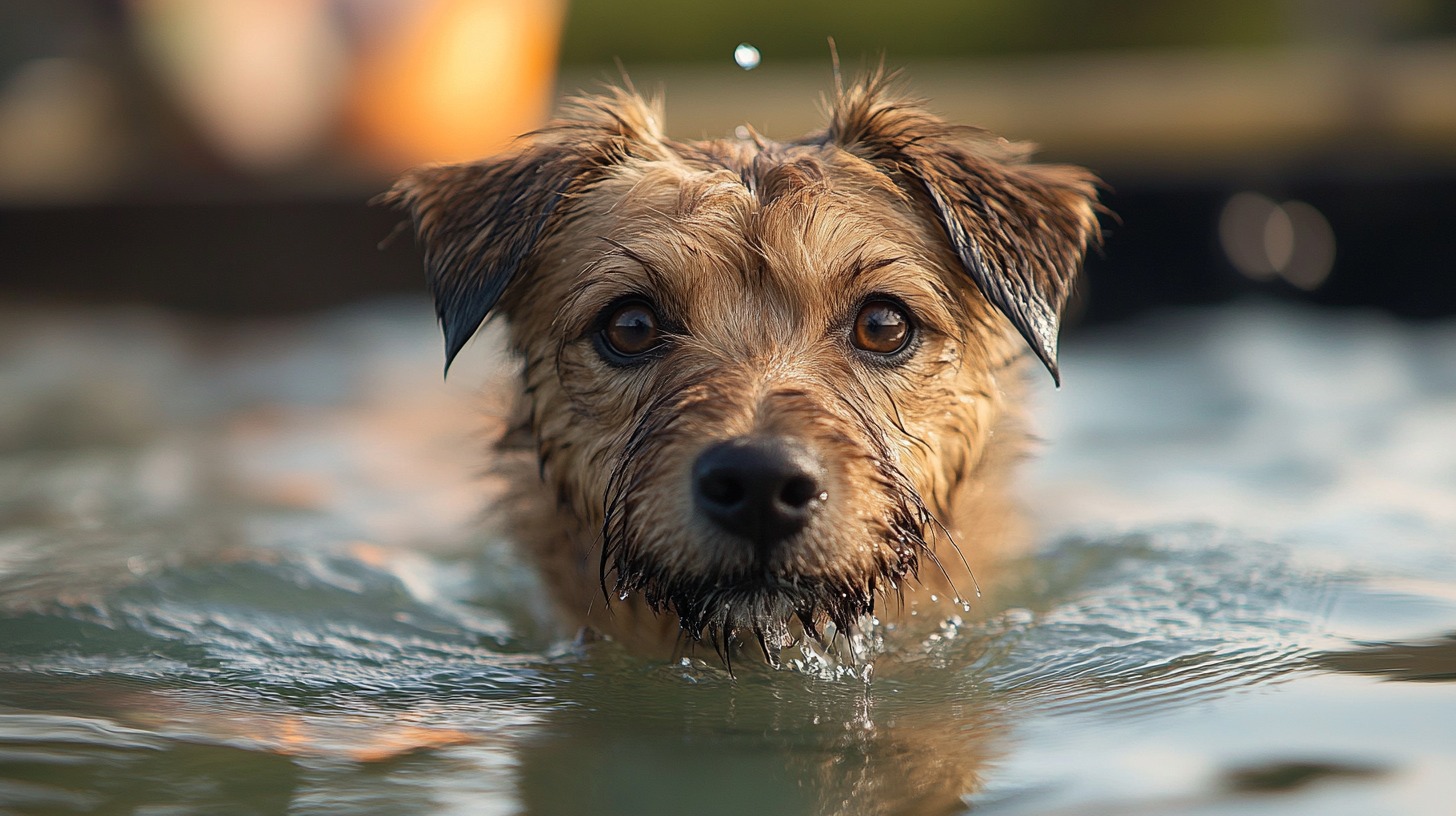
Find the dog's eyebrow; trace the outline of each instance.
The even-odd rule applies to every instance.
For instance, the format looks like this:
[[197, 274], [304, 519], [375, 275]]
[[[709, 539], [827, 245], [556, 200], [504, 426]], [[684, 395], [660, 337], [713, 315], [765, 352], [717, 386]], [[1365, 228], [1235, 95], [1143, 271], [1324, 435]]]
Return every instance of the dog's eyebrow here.
[[868, 261], [858, 255], [846, 265], [843, 277], [852, 282], [864, 275], [896, 264], [908, 262], [909, 259], [903, 256], [890, 256]]
[[660, 291], [664, 290], [669, 284], [669, 279], [658, 265], [640, 252], [617, 240], [606, 236], [600, 236], [602, 240], [613, 248], [604, 255], [620, 255], [638, 264], [644, 271], [653, 288]]
[[601, 236], [601, 240], [612, 246], [618, 253], [641, 265], [644, 269], [654, 276], [661, 275], [660, 271], [655, 264], [640, 253], [621, 242], [609, 237]]

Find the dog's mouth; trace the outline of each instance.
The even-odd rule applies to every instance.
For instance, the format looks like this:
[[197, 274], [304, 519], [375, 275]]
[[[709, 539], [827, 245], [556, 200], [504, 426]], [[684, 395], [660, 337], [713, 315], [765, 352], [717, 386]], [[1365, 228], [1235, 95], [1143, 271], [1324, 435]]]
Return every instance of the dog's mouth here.
[[779, 653], [807, 636], [826, 646], [836, 636], [856, 632], [863, 617], [873, 614], [877, 599], [886, 592], [880, 580], [836, 580], [773, 577], [764, 573], [705, 579], [676, 579], [663, 575], [645, 579], [627, 572], [628, 580], [622, 580], [619, 567], [616, 588], [619, 596], [639, 592], [653, 612], [676, 615], [684, 641], [709, 644], [730, 667], [733, 653], [746, 643], [756, 643], [769, 663], [777, 666]]

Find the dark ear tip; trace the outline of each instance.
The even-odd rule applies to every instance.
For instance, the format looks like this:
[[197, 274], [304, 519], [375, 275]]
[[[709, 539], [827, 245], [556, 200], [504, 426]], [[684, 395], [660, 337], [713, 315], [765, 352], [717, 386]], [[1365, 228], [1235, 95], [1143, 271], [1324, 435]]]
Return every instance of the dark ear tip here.
[[468, 341], [473, 336], [474, 332], [463, 332], [453, 331], [447, 326], [445, 332], [446, 347], [445, 352], [445, 373], [447, 374], [453, 362]]
[[1058, 348], [1059, 322], [1048, 304], [1044, 303], [1034, 304], [1042, 313], [1030, 318], [1021, 311], [1002, 311], [1007, 314], [1027, 345], [1042, 363], [1052, 378], [1055, 385], [1059, 387], [1061, 383], [1058, 359]]
[[1059, 367], [1054, 350], [1049, 352], [1040, 348], [1036, 348], [1035, 350], [1038, 357], [1053, 380], [1054, 386], [1059, 388], [1061, 385], [1061, 380]]

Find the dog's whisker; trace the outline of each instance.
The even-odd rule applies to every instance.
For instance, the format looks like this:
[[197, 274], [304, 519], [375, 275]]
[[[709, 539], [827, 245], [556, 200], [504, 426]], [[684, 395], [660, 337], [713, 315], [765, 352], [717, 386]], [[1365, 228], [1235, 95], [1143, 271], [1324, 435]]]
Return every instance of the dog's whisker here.
[[[977, 598], [982, 596], [981, 588], [973, 570], [962, 549], [952, 532], [934, 514], [927, 511], [928, 516], [940, 533], [945, 536], [947, 542], [958, 557], [966, 575], [970, 577]], [[965, 601], [949, 576], [947, 575], [947, 580], [955, 594], [957, 600]]]

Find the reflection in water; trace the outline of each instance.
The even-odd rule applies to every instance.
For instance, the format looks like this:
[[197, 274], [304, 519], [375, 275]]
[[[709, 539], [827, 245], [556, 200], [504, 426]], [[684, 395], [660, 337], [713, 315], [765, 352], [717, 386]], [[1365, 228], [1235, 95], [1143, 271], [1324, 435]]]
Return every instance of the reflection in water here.
[[1350, 778], [1357, 779], [1378, 776], [1386, 770], [1376, 766], [1307, 761], [1299, 762], [1279, 762], [1263, 765], [1243, 767], [1232, 769], [1226, 774], [1225, 783], [1232, 791], [1248, 793], [1281, 793], [1295, 790], [1326, 779]]
[[1425, 682], [1456, 682], [1456, 632], [1440, 638], [1417, 643], [1385, 643], [1368, 645], [1348, 650], [1329, 651], [1315, 655], [1313, 659], [1316, 664], [1331, 671], [1376, 675], [1393, 680]]
[[552, 629], [530, 575], [476, 517], [497, 486], [474, 476], [483, 442], [500, 425], [503, 366], [481, 347], [442, 385], [428, 308], [412, 302], [278, 326], [205, 329], [138, 314], [0, 316], [0, 644], [0, 810], [58, 813], [180, 807], [187, 812], [696, 813], [1023, 813], [1236, 812], [1256, 801], [1298, 802], [1308, 812], [1442, 812], [1456, 769], [1446, 725], [1456, 714], [1450, 691], [1456, 599], [1450, 455], [1456, 376], [1455, 333], [1252, 309], [1186, 317], [1069, 343], [1066, 391], [1045, 401], [1051, 446], [1027, 480], [1048, 544], [1019, 563], [965, 615], [872, 632], [881, 650], [870, 681], [831, 670], [788, 672], [745, 663], [733, 679], [714, 663], [644, 663], [609, 643], [575, 646]]
[[[958, 811], [962, 794], [975, 789], [982, 765], [1004, 736], [995, 697], [971, 694], [956, 704], [954, 712], [926, 700], [902, 699], [899, 684], [826, 683], [813, 678], [760, 675], [685, 684], [680, 678], [663, 673], [628, 684], [619, 676], [601, 675], [577, 687], [593, 707], [556, 712], [541, 737], [522, 752], [522, 794], [531, 813], [672, 812], [676, 803], [693, 802], [698, 813], [740, 813], [748, 802], [763, 813], [932, 813]], [[563, 784], [562, 768], [575, 769], [577, 784]]]

